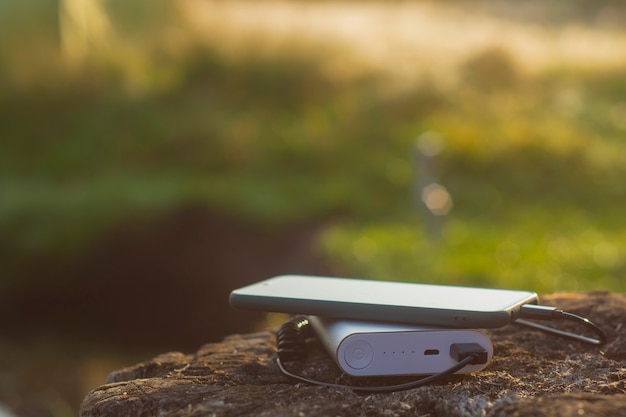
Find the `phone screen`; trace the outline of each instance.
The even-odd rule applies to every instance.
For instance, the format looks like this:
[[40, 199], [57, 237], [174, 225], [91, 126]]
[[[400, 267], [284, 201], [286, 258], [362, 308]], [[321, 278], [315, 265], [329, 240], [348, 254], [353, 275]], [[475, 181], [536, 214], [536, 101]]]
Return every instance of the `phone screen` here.
[[[533, 292], [513, 290], [466, 287], [367, 280], [359, 279], [319, 277], [298, 275], [286, 275], [273, 278], [232, 291], [230, 302], [233, 307], [248, 308], [267, 311], [337, 316], [348, 318], [376, 320], [396, 320], [400, 318], [406, 321], [428, 324], [451, 324], [445, 312], [452, 312], [456, 320], [481, 319], [480, 324], [494, 326], [489, 320], [503, 313], [508, 317], [519, 305], [537, 303], [537, 295]], [[497, 322], [503, 321], [501, 316]], [[421, 317], [412, 315], [421, 314]]]

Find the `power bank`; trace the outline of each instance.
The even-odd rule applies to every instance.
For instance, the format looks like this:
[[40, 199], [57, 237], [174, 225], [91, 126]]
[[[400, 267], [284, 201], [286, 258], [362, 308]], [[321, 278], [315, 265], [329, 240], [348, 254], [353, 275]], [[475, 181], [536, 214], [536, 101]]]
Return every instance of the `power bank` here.
[[381, 376], [426, 375], [437, 374], [454, 366], [459, 361], [454, 357], [458, 347], [467, 344], [479, 344], [484, 350], [483, 363], [467, 365], [456, 373], [468, 373], [480, 371], [488, 365], [493, 355], [493, 346], [488, 336], [483, 331], [472, 329], [451, 329], [421, 326], [325, 318], [317, 316], [309, 316], [309, 320], [318, 338], [328, 352], [344, 372], [353, 376]]

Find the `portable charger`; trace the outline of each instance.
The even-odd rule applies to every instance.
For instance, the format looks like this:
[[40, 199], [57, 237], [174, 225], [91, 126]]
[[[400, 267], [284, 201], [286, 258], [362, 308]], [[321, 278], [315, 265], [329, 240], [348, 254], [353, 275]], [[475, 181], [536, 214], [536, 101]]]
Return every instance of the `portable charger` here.
[[321, 343], [343, 371], [351, 376], [390, 376], [413, 375], [433, 375], [444, 371], [454, 366], [468, 354], [477, 354], [477, 358], [456, 373], [468, 373], [480, 371], [488, 365], [493, 355], [493, 346], [490, 339], [484, 332], [474, 329], [439, 328], [434, 327], [328, 318], [316, 316], [308, 316], [313, 329]]

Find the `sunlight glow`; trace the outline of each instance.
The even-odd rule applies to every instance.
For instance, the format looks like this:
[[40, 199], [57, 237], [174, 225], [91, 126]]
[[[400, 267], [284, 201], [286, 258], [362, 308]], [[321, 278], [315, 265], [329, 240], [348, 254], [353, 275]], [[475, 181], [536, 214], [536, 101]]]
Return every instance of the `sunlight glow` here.
[[453, 204], [451, 195], [444, 186], [433, 182], [422, 189], [422, 200], [426, 206], [434, 215], [439, 216], [447, 215], [452, 208]]

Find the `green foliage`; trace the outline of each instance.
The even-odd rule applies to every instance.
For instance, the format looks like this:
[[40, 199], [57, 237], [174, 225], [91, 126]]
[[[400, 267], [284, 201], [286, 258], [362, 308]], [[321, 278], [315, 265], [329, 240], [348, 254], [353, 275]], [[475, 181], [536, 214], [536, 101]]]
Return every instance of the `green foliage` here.
[[[626, 222], [619, 209], [626, 201], [621, 182], [626, 174], [624, 82], [623, 70], [588, 72], [565, 68], [537, 76], [523, 75], [503, 50], [481, 52], [462, 66], [461, 84], [444, 90], [426, 82], [390, 94], [383, 81], [374, 77], [341, 82], [328, 77], [319, 61], [296, 53], [272, 56], [229, 57], [207, 47], [197, 47], [175, 57], [154, 46], [144, 75], [147, 88], [139, 93], [128, 86], [120, 67], [98, 62], [54, 81], [16, 86], [10, 83], [11, 70], [0, 62], [1, 85], [7, 86], [0, 98], [2, 152], [0, 156], [0, 255], [7, 279], [31, 259], [46, 256], [73, 256], [117, 222], [150, 218], [186, 202], [202, 202], [264, 224], [284, 226], [296, 220], [326, 217], [336, 219], [335, 226], [322, 236], [321, 247], [346, 276], [530, 288], [540, 291], [599, 289], [626, 290], [621, 278], [626, 266]], [[443, 137], [443, 151], [436, 159], [436, 177], [451, 193], [455, 205], [447, 218], [430, 220], [418, 203], [415, 137], [430, 129]], [[442, 222], [435, 237], [426, 231], [428, 222]]]

